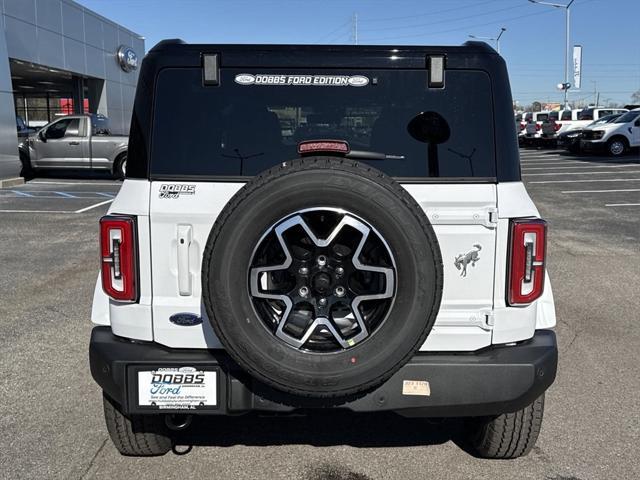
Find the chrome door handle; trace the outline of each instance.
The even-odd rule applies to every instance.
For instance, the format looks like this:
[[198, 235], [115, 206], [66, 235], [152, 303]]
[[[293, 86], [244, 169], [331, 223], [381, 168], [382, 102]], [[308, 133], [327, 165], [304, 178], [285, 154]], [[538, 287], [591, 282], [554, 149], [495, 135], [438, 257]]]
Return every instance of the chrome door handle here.
[[80, 142], [78, 141], [71, 141], [67, 143], [70, 145], [80, 145]]

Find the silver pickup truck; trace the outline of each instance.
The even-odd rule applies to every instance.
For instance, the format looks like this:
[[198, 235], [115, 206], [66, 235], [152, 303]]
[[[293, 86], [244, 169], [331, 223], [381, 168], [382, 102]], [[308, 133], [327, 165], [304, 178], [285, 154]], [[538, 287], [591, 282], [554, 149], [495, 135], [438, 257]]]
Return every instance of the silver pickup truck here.
[[19, 146], [20, 159], [23, 167], [22, 174], [25, 178], [32, 178], [35, 174], [36, 169], [75, 169], [108, 170], [112, 172], [115, 177], [124, 178], [126, 171], [128, 136], [110, 135], [107, 118], [101, 115], [91, 115], [66, 116], [49, 123], [23, 141]]

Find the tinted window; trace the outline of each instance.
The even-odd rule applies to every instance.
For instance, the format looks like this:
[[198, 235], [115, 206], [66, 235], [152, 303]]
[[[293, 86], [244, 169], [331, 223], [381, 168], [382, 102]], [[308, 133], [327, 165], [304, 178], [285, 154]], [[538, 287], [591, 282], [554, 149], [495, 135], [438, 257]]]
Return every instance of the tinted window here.
[[[254, 175], [276, 164], [298, 157], [297, 146], [303, 140], [338, 139], [347, 141], [352, 151], [366, 151], [386, 154], [395, 157], [384, 160], [363, 160], [393, 176], [402, 177], [424, 177], [429, 175], [428, 162], [430, 154], [437, 158], [441, 177], [495, 177], [495, 164], [492, 102], [489, 77], [481, 71], [447, 71], [446, 89], [427, 89], [427, 72], [423, 70], [339, 71], [272, 70], [223, 69], [219, 86], [202, 87], [202, 71], [198, 69], [165, 69], [157, 76], [151, 159], [152, 175], [212, 175], [241, 176]], [[283, 78], [287, 75], [364, 75], [370, 80], [366, 86], [276, 85], [240, 84], [235, 81], [236, 75], [243, 74], [270, 74]], [[415, 139], [408, 132], [408, 123], [421, 112], [435, 112], [448, 128], [449, 135], [437, 145], [430, 146]]]
[[561, 120], [565, 121], [573, 119], [572, 118], [572, 114], [571, 110], [565, 110], [567, 111], [563, 111], [561, 116]]
[[65, 137], [74, 136], [78, 136], [79, 132], [79, 128], [80, 124], [79, 119], [64, 119], [52, 124], [47, 128], [46, 133], [46, 137], [50, 139], [59, 139]]
[[593, 109], [586, 109], [579, 112], [578, 116], [578, 120], [593, 120]]
[[557, 121], [559, 118], [560, 112], [558, 111], [552, 111], [554, 112], [550, 112], [547, 119]]
[[613, 123], [626, 123], [634, 121], [636, 118], [640, 117], [640, 112], [632, 111], [624, 114], [614, 121]]
[[548, 120], [549, 116], [549, 114], [545, 113], [538, 113], [540, 114], [536, 114], [536, 121], [542, 122]]

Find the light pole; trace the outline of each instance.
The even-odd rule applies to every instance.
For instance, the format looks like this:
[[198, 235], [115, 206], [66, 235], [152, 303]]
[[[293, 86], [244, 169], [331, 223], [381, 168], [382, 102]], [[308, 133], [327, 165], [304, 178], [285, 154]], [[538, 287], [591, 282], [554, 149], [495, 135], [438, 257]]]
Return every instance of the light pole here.
[[556, 8], [565, 8], [565, 18], [566, 22], [565, 27], [565, 35], [566, 43], [564, 65], [564, 82], [562, 85], [564, 92], [564, 108], [568, 109], [568, 90], [570, 86], [568, 76], [568, 61], [570, 45], [570, 7], [575, 0], [571, 0], [566, 4], [560, 4], [535, 0], [529, 0], [529, 2], [542, 5], [550, 6]]
[[500, 54], [500, 38], [506, 30], [506, 28], [502, 27], [499, 33], [495, 38], [493, 37], [485, 37], [483, 36], [469, 35], [470, 39], [471, 38], [482, 40], [496, 41], [496, 45], [497, 53]]

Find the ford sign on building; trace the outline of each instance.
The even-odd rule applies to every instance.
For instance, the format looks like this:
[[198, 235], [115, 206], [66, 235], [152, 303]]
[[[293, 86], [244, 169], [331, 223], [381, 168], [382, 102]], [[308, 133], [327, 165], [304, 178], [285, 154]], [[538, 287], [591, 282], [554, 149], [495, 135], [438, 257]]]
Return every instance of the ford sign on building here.
[[128, 134], [140, 62], [145, 52], [144, 39], [139, 35], [103, 17], [71, 0], [2, 0], [0, 4], [4, 34], [0, 36], [0, 180], [17, 177], [20, 170], [17, 146], [20, 137], [63, 115], [75, 113], [98, 113], [107, 116], [112, 133]]

